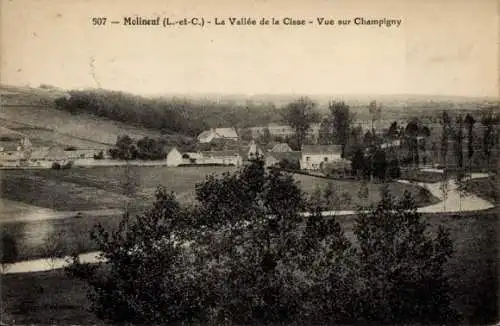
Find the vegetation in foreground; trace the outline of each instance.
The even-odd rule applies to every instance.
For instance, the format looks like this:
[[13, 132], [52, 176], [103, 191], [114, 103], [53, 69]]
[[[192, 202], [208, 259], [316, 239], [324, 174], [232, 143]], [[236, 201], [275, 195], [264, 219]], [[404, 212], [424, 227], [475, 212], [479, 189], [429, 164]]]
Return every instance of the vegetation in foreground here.
[[[92, 309], [99, 318], [112, 322], [155, 323], [187, 322], [252, 324], [301, 322], [306, 323], [434, 323], [454, 322], [457, 317], [450, 304], [449, 281], [444, 272], [444, 266], [452, 253], [453, 247], [447, 231], [440, 226], [432, 238], [426, 231], [427, 227], [408, 195], [396, 202], [386, 190], [380, 202], [367, 213], [359, 213], [354, 224], [355, 241], [348, 240], [337, 220], [320, 217], [319, 209], [308, 200], [290, 176], [275, 170], [265, 171], [262, 162], [256, 162], [241, 171], [218, 178], [211, 176], [195, 190], [200, 206], [189, 209], [182, 208], [171, 193], [160, 187], [153, 208], [135, 219], [125, 216], [119, 228], [111, 233], [99, 226], [93, 235], [108, 262], [101, 266], [80, 264], [76, 258], [68, 273], [87, 282], [92, 290], [90, 294]], [[312, 214], [306, 218], [297, 213], [308, 208]]]

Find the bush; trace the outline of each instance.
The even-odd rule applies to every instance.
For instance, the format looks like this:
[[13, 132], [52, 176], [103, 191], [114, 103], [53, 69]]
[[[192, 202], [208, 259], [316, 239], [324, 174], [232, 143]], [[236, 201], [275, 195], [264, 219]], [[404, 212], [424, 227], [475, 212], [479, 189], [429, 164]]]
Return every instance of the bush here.
[[61, 169], [61, 164], [57, 162], [53, 162], [51, 168], [53, 169], [57, 169], [55, 170]]
[[13, 263], [17, 260], [18, 256], [18, 248], [16, 239], [10, 234], [2, 231], [1, 237], [0, 256], [0, 260], [2, 269], [2, 273], [8, 269], [9, 265]]
[[73, 164], [73, 161], [69, 161], [67, 162], [61, 166], [61, 169], [68, 169], [72, 168]]
[[102, 150], [100, 151], [96, 154], [94, 154], [94, 159], [99, 160], [104, 158], [104, 154]]
[[300, 170], [300, 165], [298, 160], [293, 160], [283, 159], [277, 164], [283, 169], [292, 171], [295, 170]]

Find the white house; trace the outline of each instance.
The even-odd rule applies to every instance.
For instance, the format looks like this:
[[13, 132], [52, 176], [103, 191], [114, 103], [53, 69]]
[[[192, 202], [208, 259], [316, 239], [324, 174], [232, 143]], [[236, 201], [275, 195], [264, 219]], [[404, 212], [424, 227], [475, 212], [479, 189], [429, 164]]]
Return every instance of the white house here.
[[213, 164], [228, 165], [241, 166], [243, 162], [243, 159], [238, 151], [230, 150], [224, 151], [206, 151], [202, 152], [203, 158], [197, 161], [197, 164]]
[[197, 137], [199, 143], [209, 143], [214, 140], [217, 139], [231, 140], [238, 141], [239, 139], [238, 135], [235, 129], [233, 128], [214, 128], [216, 129], [212, 129], [204, 131]]
[[184, 163], [183, 156], [176, 147], [173, 147], [168, 153], [166, 158], [166, 162], [167, 166], [175, 167], [180, 165]]
[[300, 168], [304, 170], [319, 170], [326, 164], [342, 160], [341, 155], [341, 145], [304, 145], [302, 149], [302, 153], [300, 161]]

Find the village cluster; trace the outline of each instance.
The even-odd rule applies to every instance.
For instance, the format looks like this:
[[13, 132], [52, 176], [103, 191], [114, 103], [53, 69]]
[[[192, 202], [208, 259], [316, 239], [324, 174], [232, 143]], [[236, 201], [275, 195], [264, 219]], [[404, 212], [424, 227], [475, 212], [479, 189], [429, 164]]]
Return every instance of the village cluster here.
[[[341, 158], [341, 145], [316, 145], [320, 127], [320, 124], [312, 124], [307, 133], [309, 144], [303, 145], [301, 151], [295, 151], [285, 142], [271, 142], [265, 146], [254, 141], [268, 131], [272, 137], [285, 139], [294, 135], [294, 129], [287, 125], [280, 125], [272, 123], [266, 126], [250, 127], [252, 140], [243, 140], [235, 128], [214, 128], [201, 133], [196, 140], [198, 145], [205, 145], [215, 142], [224, 142], [224, 147], [220, 150], [202, 150], [187, 152], [175, 147], [166, 148], [166, 159], [161, 161], [139, 163], [150, 165], [164, 165], [172, 167], [191, 165], [217, 165], [240, 166], [259, 155], [264, 159], [266, 166], [273, 166], [284, 160], [298, 166], [304, 170], [319, 170], [325, 165], [336, 166], [341, 168], [350, 166], [350, 161]], [[63, 166], [67, 164], [74, 166], [119, 165], [126, 163], [111, 159], [108, 148], [89, 148], [85, 149], [69, 146], [65, 147], [56, 145], [48, 146], [35, 146], [27, 136], [16, 139], [0, 139], [0, 167], [52, 168], [56, 165]]]

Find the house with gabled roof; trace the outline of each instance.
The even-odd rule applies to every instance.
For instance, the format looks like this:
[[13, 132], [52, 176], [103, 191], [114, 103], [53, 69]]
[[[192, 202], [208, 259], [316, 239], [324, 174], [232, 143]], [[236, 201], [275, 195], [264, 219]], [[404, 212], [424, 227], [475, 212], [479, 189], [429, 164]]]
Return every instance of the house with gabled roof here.
[[225, 140], [230, 140], [237, 141], [239, 140], [239, 136], [234, 128], [212, 128], [212, 129], [204, 131], [197, 137], [198, 142], [201, 143], [209, 143], [214, 140], [218, 139]]
[[340, 145], [303, 145], [301, 157], [300, 162], [300, 168], [304, 170], [321, 170], [325, 164], [326, 164], [342, 160], [341, 154], [342, 152]]
[[207, 151], [201, 152], [202, 156], [201, 158], [197, 160], [197, 164], [206, 164], [204, 165], [211, 164], [222, 165], [241, 166], [243, 162], [242, 158], [239, 151], [235, 150], [226, 150], [222, 151]]

